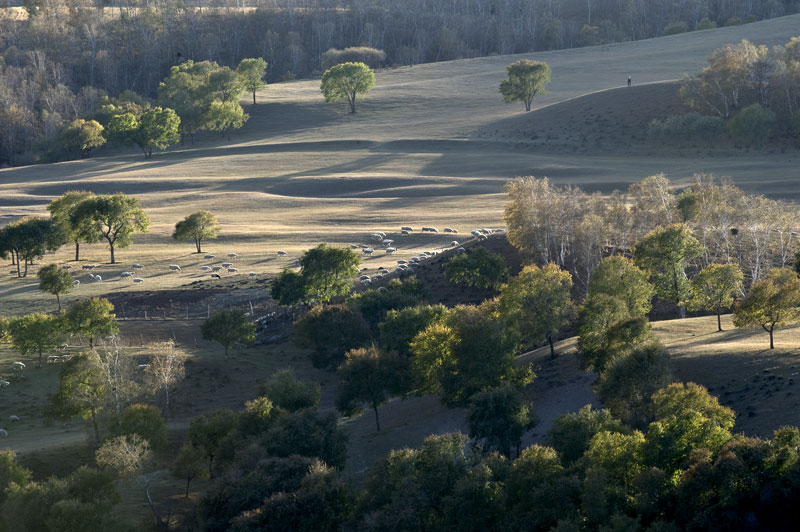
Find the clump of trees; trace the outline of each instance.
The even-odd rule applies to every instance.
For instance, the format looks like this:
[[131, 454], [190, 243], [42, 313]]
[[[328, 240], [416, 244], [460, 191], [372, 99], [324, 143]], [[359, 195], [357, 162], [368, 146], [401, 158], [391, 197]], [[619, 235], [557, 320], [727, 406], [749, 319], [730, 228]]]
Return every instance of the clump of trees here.
[[344, 49], [340, 49], [332, 48], [323, 53], [321, 59], [321, 65], [323, 70], [327, 70], [335, 65], [348, 62], [363, 63], [373, 69], [381, 67], [386, 60], [387, 54], [382, 50], [364, 46], [358, 46], [356, 47], [348, 47]]
[[287, 268], [277, 277], [272, 286], [271, 293], [272, 297], [281, 304], [288, 305], [304, 301], [312, 303], [321, 302], [328, 302], [335, 298], [347, 295], [352, 290], [352, 279], [357, 275], [360, 262], [360, 257], [350, 249], [330, 247], [323, 244], [304, 252], [300, 259], [300, 273]]
[[17, 277], [26, 277], [28, 272], [28, 266], [42, 258], [47, 251], [57, 251], [66, 241], [66, 237], [54, 220], [43, 218], [31, 218], [25, 217], [0, 228], [0, 258], [5, 259], [10, 258], [17, 271]]
[[475, 247], [467, 253], [455, 256], [445, 264], [445, 278], [452, 284], [460, 284], [481, 289], [497, 289], [508, 278], [509, 272], [503, 256], [492, 252], [483, 247]]

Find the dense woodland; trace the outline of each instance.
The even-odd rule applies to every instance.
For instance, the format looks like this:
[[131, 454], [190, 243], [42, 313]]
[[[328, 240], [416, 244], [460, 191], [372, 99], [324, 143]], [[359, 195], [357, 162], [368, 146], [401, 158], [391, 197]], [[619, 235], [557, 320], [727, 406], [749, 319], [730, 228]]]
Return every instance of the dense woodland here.
[[800, 6], [797, 0], [751, 2], [743, 0], [701, 1], [509, 0], [448, 1], [328, 0], [265, 0], [252, 6], [239, 2], [208, 5], [177, 2], [120, 3], [104, 9], [88, 1], [45, 0], [25, 2], [26, 16], [16, 16], [10, 11], [0, 12], [0, 151], [6, 164], [23, 164], [35, 160], [30, 151], [36, 139], [53, 138], [60, 126], [93, 113], [104, 94], [114, 98], [128, 90], [148, 98], [156, 98], [159, 83], [169, 74], [171, 68], [185, 61], [210, 61], [233, 68], [244, 59], [262, 57], [268, 64], [267, 79], [273, 81], [321, 74], [328, 50], [364, 46], [384, 51], [380, 62], [386, 66], [574, 47], [630, 40], [773, 17], [796, 12]]

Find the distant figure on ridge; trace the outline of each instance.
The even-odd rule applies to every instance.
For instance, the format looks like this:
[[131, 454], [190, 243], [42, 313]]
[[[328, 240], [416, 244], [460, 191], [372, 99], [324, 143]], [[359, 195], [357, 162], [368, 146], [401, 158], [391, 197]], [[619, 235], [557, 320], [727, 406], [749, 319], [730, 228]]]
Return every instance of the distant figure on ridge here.
[[627, 80], [627, 86], [630, 87], [631, 87], [632, 83], [632, 79], [630, 75]]

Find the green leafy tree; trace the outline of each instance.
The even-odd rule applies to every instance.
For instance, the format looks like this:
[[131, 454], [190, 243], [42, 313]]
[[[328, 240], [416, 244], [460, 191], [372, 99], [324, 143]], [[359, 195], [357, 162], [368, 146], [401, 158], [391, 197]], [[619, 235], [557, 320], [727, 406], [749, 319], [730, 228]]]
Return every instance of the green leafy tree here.
[[249, 345], [255, 341], [255, 325], [243, 311], [239, 309], [233, 309], [231, 310], [223, 310], [216, 313], [204, 322], [201, 328], [203, 339], [221, 344], [224, 348], [225, 358], [227, 360], [230, 347], [237, 342]]
[[368, 345], [370, 338], [370, 329], [360, 312], [354, 310], [346, 305], [328, 305], [314, 308], [294, 324], [296, 342], [298, 346], [313, 349], [312, 362], [317, 368], [336, 367], [344, 360], [344, 356], [347, 351]]
[[402, 393], [406, 388], [404, 375], [407, 374], [408, 363], [395, 354], [381, 353], [375, 346], [368, 348], [357, 349], [347, 352], [344, 363], [337, 368], [340, 381], [337, 396], [337, 409], [344, 414], [349, 416], [360, 412], [359, 403], [367, 403], [374, 411], [377, 431], [381, 431], [378, 411], [378, 407], [393, 396]]
[[499, 313], [517, 337], [523, 340], [538, 343], [545, 341], [549, 343], [551, 356], [555, 358], [554, 338], [562, 328], [569, 324], [574, 315], [574, 308], [571, 298], [572, 278], [570, 274], [552, 263], [542, 267], [534, 265], [525, 267], [518, 276], [511, 279], [501, 290], [499, 301]]
[[3, 502], [6, 489], [13, 483], [19, 486], [24, 486], [31, 480], [32, 472], [19, 464], [16, 460], [16, 453], [10, 449], [2, 449], [0, 452], [0, 505]]
[[75, 261], [79, 261], [80, 242], [93, 243], [99, 241], [102, 236], [97, 226], [92, 220], [87, 218], [73, 219], [72, 214], [80, 202], [95, 196], [89, 191], [67, 191], [60, 197], [52, 201], [48, 206], [51, 217], [59, 227], [69, 241], [75, 242]]
[[118, 334], [119, 328], [115, 320], [116, 316], [112, 312], [114, 308], [113, 304], [105, 298], [92, 298], [74, 303], [66, 313], [64, 317], [65, 321], [64, 326], [66, 333], [72, 337], [79, 336], [88, 336], [90, 348], [94, 346], [94, 339], [99, 336], [114, 335]]
[[655, 290], [648, 280], [648, 274], [636, 266], [632, 260], [621, 256], [611, 256], [600, 261], [592, 275], [589, 285], [589, 298], [599, 293], [618, 298], [625, 303], [629, 316], [643, 316], [649, 313], [651, 309], [651, 301]]
[[590, 296], [583, 302], [578, 312], [577, 322], [578, 342], [578, 353], [585, 370], [593, 369], [599, 371], [598, 366], [603, 366], [599, 359], [605, 359], [608, 345], [608, 333], [611, 327], [629, 317], [627, 305], [622, 299], [603, 293], [599, 293]]
[[189, 240], [193, 240], [196, 247], [197, 253], [202, 253], [201, 246], [203, 240], [217, 238], [220, 229], [219, 224], [215, 215], [208, 211], [203, 210], [192, 214], [177, 223], [174, 231], [172, 235], [173, 239], [182, 241]]
[[63, 328], [62, 317], [40, 313], [33, 313], [12, 320], [9, 325], [9, 330], [11, 338], [12, 348], [24, 356], [38, 355], [38, 365], [42, 367], [42, 358], [43, 352], [53, 349], [59, 345]]
[[521, 386], [530, 382], [534, 376], [529, 367], [515, 367], [513, 355], [514, 347], [501, 321], [492, 316], [485, 308], [458, 306], [451, 310], [440, 320], [430, 325], [416, 336], [411, 343], [412, 360], [412, 372], [418, 384], [417, 393], [439, 393], [443, 403], [449, 406], [466, 404], [470, 397], [480, 391], [508, 382]]
[[763, 145], [774, 128], [777, 121], [775, 113], [771, 110], [763, 107], [757, 102], [742, 109], [729, 123], [729, 129], [734, 136], [740, 138], [745, 139], [758, 146]]
[[508, 277], [509, 273], [505, 261], [501, 255], [491, 252], [483, 247], [476, 247], [467, 254], [459, 255], [449, 260], [445, 265], [445, 278], [452, 284], [461, 284], [482, 289], [497, 289]]
[[92, 151], [106, 143], [106, 139], [103, 135], [104, 128], [99, 122], [92, 120], [77, 119], [62, 128], [58, 140], [61, 147], [71, 158], [82, 157], [87, 158], [91, 156]]
[[230, 130], [241, 128], [249, 118], [249, 114], [245, 113], [238, 101], [228, 101], [214, 100], [209, 105], [206, 115], [206, 128], [211, 131], [219, 131], [230, 140]]
[[516, 448], [519, 455], [522, 435], [535, 425], [531, 410], [531, 403], [525, 400], [521, 392], [509, 384], [505, 384], [501, 386], [480, 392], [471, 398], [467, 418], [467, 424], [472, 438], [485, 439], [491, 448], [495, 448], [504, 455], [510, 457], [512, 448]]
[[91, 420], [96, 443], [101, 441], [99, 422], [100, 416], [108, 404], [111, 393], [103, 372], [101, 368], [84, 355], [71, 358], [62, 368], [59, 375], [59, 384], [56, 392], [51, 399], [48, 416], [62, 419], [71, 419], [78, 417]]
[[545, 85], [550, 82], [551, 70], [548, 64], [540, 61], [526, 60], [519, 60], [505, 67], [509, 78], [500, 82], [500, 91], [506, 103], [521, 101], [524, 103], [526, 111], [530, 111], [533, 98], [538, 94], [546, 94]]
[[621, 421], [613, 417], [609, 410], [605, 409], [599, 410], [592, 410], [591, 405], [586, 405], [576, 413], [570, 413], [562, 415], [555, 420], [547, 435], [549, 440], [560, 455], [565, 464], [570, 464], [581, 458], [589, 447], [589, 443], [593, 436], [601, 431], [618, 432], [624, 432], [625, 428]]
[[411, 356], [410, 343], [417, 334], [442, 317], [448, 311], [444, 305], [438, 304], [436, 305], [420, 305], [397, 310], [390, 310], [387, 314], [385, 320], [379, 324], [381, 343], [385, 350], [409, 357]]
[[636, 263], [644, 269], [650, 272], [658, 297], [665, 301], [675, 302], [679, 317], [685, 317], [685, 303], [691, 294], [691, 287], [686, 272], [689, 263], [702, 253], [702, 246], [694, 237], [689, 227], [684, 224], [674, 224], [666, 226], [659, 227], [650, 232], [635, 246], [634, 255]]
[[241, 61], [237, 67], [237, 72], [243, 80], [243, 85], [248, 91], [252, 92], [253, 104], [256, 105], [256, 91], [265, 87], [266, 83], [263, 80], [266, 73], [267, 63], [263, 58], [246, 58]]
[[26, 217], [5, 226], [0, 230], [0, 257], [6, 258], [10, 252], [13, 263], [17, 264], [17, 277], [26, 277], [29, 264], [33, 264], [34, 260], [41, 259], [46, 251], [55, 251], [67, 241], [64, 234], [52, 219], [40, 218], [30, 218]]
[[202, 450], [207, 461], [209, 477], [213, 477], [213, 468], [214, 460], [222, 444], [235, 430], [238, 424], [238, 415], [232, 411], [227, 409], [220, 409], [192, 420], [189, 428], [188, 439], [192, 446]]
[[108, 243], [110, 251], [110, 263], [115, 265], [115, 248], [127, 248], [132, 242], [132, 233], [137, 232], [147, 232], [150, 225], [150, 219], [141, 207], [139, 199], [120, 193], [91, 197], [79, 202], [70, 216], [70, 222], [75, 226], [92, 225]]
[[321, 90], [327, 102], [347, 100], [350, 107], [351, 114], [356, 112], [356, 101], [358, 97], [364, 95], [372, 89], [375, 83], [374, 72], [366, 64], [358, 62], [347, 62], [333, 66], [324, 72], [321, 81]]
[[688, 303], [689, 309], [700, 309], [715, 312], [717, 317], [718, 331], [722, 331], [720, 314], [723, 310], [729, 308], [733, 305], [735, 297], [742, 292], [743, 274], [737, 265], [732, 263], [720, 264], [712, 263], [703, 268], [692, 281], [692, 296]]
[[392, 310], [398, 310], [416, 305], [424, 301], [427, 296], [427, 291], [422, 283], [415, 276], [404, 280], [392, 279], [383, 290], [370, 289], [353, 294], [347, 300], [346, 304], [351, 308], [358, 311], [369, 325], [372, 336], [377, 336], [379, 332], [379, 323], [385, 319], [388, 312]]
[[109, 427], [109, 433], [111, 437], [137, 434], [144, 439], [152, 450], [157, 451], [165, 448], [167, 444], [167, 431], [166, 424], [158, 408], [152, 405], [135, 404], [128, 407], [112, 420]]
[[748, 294], [734, 309], [734, 326], [741, 328], [762, 328], [769, 334], [770, 342], [770, 349], [774, 349], [773, 334], [776, 327], [796, 323], [800, 317], [800, 279], [795, 272], [787, 268], [777, 268], [770, 271], [767, 278], [753, 283]]
[[346, 295], [352, 290], [352, 279], [357, 275], [360, 262], [360, 257], [348, 248], [336, 248], [320, 244], [320, 245], [304, 252], [300, 259], [301, 275], [304, 281], [303, 285], [307, 300], [313, 302], [327, 302], [334, 298]]
[[267, 397], [277, 406], [291, 412], [307, 408], [318, 408], [321, 396], [321, 390], [319, 384], [305, 382], [297, 379], [290, 368], [277, 371], [258, 387], [258, 395]]
[[169, 471], [175, 478], [186, 479], [185, 498], [188, 499], [190, 483], [196, 478], [207, 478], [208, 472], [205, 462], [206, 456], [203, 450], [190, 444], [185, 443], [180, 449], [174, 461], [170, 464]]
[[157, 148], [163, 150], [169, 146], [177, 143], [180, 139], [179, 133], [180, 119], [173, 109], [160, 107], [146, 108], [135, 106], [129, 106], [110, 110], [111, 115], [107, 128], [110, 140], [124, 144], [135, 145], [141, 149], [146, 159], [151, 158], [153, 149]]
[[271, 285], [270, 292], [271, 297], [281, 305], [291, 305], [302, 301], [305, 296], [305, 282], [303, 276], [299, 273], [286, 267], [275, 279]]
[[67, 271], [55, 264], [50, 264], [41, 268], [37, 274], [39, 281], [39, 286], [40, 290], [55, 295], [58, 303], [59, 311], [62, 309], [60, 301], [60, 295], [68, 293], [72, 290], [73, 286], [72, 276]]

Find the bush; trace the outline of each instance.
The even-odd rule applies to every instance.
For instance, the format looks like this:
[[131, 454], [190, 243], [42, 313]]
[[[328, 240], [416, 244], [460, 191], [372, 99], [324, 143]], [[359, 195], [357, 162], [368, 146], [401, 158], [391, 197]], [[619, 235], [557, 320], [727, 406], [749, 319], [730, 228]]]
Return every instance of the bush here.
[[601, 431], [618, 432], [625, 432], [622, 422], [614, 418], [608, 410], [592, 410], [590, 405], [585, 405], [579, 412], [564, 414], [555, 420], [552, 427], [548, 433], [548, 438], [551, 442], [553, 447], [558, 451], [564, 463], [569, 464], [579, 459], [589, 447], [589, 443], [593, 436]]
[[381, 344], [385, 350], [411, 357], [410, 342], [418, 333], [443, 316], [447, 310], [444, 305], [438, 304], [436, 305], [421, 305], [400, 310], [393, 310], [388, 312], [384, 321], [379, 324]]
[[296, 344], [301, 347], [315, 349], [311, 359], [316, 368], [337, 367], [344, 359], [345, 353], [352, 349], [366, 346], [371, 340], [369, 326], [360, 313], [345, 305], [317, 306], [295, 323]]
[[726, 27], [735, 26], [741, 25], [743, 23], [741, 18], [739, 17], [733, 16], [735, 17], [731, 17], [725, 22], [724, 26]]
[[165, 422], [158, 408], [151, 405], [135, 404], [128, 407], [118, 416], [112, 419], [109, 431], [109, 437], [137, 434], [147, 441], [151, 448], [155, 451], [165, 448], [167, 444], [167, 431]]
[[367, 64], [370, 68], [377, 68], [381, 66], [386, 59], [386, 54], [384, 51], [368, 47], [361, 46], [359, 47], [349, 47], [342, 50], [332, 48], [323, 53], [322, 58], [322, 71], [326, 70], [335, 65], [348, 62], [359, 62]]
[[481, 289], [497, 289], [509, 276], [508, 268], [503, 257], [499, 254], [493, 253], [482, 247], [478, 247], [467, 254], [454, 257], [445, 264], [445, 278], [452, 284], [460, 284]]
[[313, 383], [308, 383], [298, 380], [291, 369], [287, 368], [279, 371], [274, 374], [266, 381], [258, 387], [258, 395], [267, 397], [277, 406], [289, 411], [295, 411], [307, 408], [317, 408], [319, 404], [321, 393], [319, 384]]
[[712, 29], [717, 27], [717, 23], [707, 17], [705, 17], [699, 21], [696, 27], [697, 30], [703, 30]]
[[725, 121], [719, 117], [702, 115], [696, 112], [690, 112], [682, 115], [673, 115], [662, 120], [654, 119], [648, 127], [648, 136], [657, 141], [677, 144], [683, 141], [704, 141], [712, 144], [725, 130]]
[[351, 309], [360, 313], [370, 328], [373, 335], [377, 336], [379, 323], [383, 321], [389, 311], [402, 309], [414, 306], [422, 302], [427, 295], [424, 285], [414, 277], [404, 281], [392, 280], [386, 286], [386, 290], [382, 292], [375, 290], [368, 290], [355, 295], [346, 302]]
[[679, 34], [687, 32], [689, 28], [687, 23], [683, 21], [674, 21], [666, 25], [663, 31], [664, 36]]
[[738, 138], [746, 139], [750, 142], [759, 146], [763, 144], [770, 134], [776, 122], [776, 116], [774, 112], [755, 103], [742, 109], [729, 123], [729, 127], [731, 134]]

